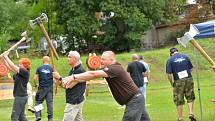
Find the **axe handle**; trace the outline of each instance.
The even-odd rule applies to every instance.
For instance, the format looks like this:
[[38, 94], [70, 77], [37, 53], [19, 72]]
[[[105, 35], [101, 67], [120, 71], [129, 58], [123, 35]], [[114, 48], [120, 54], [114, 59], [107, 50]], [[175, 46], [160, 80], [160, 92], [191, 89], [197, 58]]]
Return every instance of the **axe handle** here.
[[208, 61], [211, 65], [215, 65], [215, 63], [210, 57], [203, 49], [195, 39], [192, 39], [191, 42], [193, 45], [193, 46], [197, 48], [200, 52]]
[[53, 45], [49, 36], [45, 29], [44, 25], [41, 23], [39, 23], [39, 25], [40, 29], [45, 36], [46, 39], [49, 46], [53, 52], [57, 60], [59, 59], [59, 57], [56, 51], [56, 50]]
[[55, 87], [54, 91], [55, 97], [57, 95], [59, 83], [58, 81], [55, 81]]
[[[40, 30], [44, 33], [46, 39], [49, 46], [50, 53], [52, 62], [53, 70], [56, 71], [54, 61], [54, 54], [57, 60], [58, 58], [59, 60], [59, 57], [52, 43], [48, 34], [45, 29], [44, 25], [41, 23], [39, 23]], [[55, 84], [55, 87], [54, 94], [57, 95], [58, 85], [59, 85], [58, 82]]]
[[[54, 71], [56, 71], [55, 64], [54, 63], [54, 59], [53, 50], [52, 52], [50, 46], [49, 49], [51, 57], [52, 66]], [[55, 81], [54, 92], [55, 97], [56, 96], [58, 91], [58, 87], [59, 85], [58, 81]]]
[[26, 37], [22, 37], [22, 39], [20, 40], [6, 51], [1, 54], [0, 56], [2, 56], [7, 52], [9, 52], [15, 48], [21, 43], [26, 40]]
[[[53, 70], [56, 71], [55, 65], [54, 62], [54, 57], [53, 52], [52, 52], [50, 47], [49, 47], [51, 58]], [[55, 81], [54, 94], [56, 97], [58, 90], [59, 82], [57, 81]]]

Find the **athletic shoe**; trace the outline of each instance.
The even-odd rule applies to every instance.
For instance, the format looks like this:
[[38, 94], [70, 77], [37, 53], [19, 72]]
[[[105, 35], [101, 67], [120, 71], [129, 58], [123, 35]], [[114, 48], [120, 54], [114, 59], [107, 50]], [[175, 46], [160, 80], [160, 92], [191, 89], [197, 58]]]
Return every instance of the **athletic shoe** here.
[[192, 121], [196, 121], [195, 116], [194, 118], [194, 114], [189, 114], [189, 119]]
[[41, 117], [37, 117], [36, 120], [36, 121], [40, 121], [41, 119]]
[[33, 107], [29, 106], [28, 108], [28, 112], [29, 110], [30, 112], [35, 113], [35, 109]]

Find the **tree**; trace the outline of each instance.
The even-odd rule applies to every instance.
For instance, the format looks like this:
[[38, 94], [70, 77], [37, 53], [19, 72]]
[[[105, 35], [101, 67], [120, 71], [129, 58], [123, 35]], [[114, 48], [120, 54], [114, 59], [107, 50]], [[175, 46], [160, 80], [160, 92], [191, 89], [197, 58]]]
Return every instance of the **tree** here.
[[[22, 28], [26, 27], [21, 25], [24, 25], [22, 24], [26, 18], [26, 9], [25, 4], [22, 4], [16, 3], [12, 0], [1, 0], [0, 3], [0, 15], [1, 13], [0, 22], [0, 41], [1, 39], [0, 46], [0, 51], [2, 52], [5, 47], [7, 43], [8, 39], [15, 38], [20, 38], [21, 31], [22, 30], [17, 28]], [[14, 7], [11, 7], [12, 6]]]
[[[85, 43], [82, 47], [82, 40], [86, 41], [87, 45], [93, 43], [102, 47], [102, 49], [110, 49], [116, 51], [128, 51], [132, 48], [138, 48], [143, 32], [149, 28], [154, 24], [169, 22], [175, 20], [177, 12], [172, 10], [169, 6], [175, 8], [181, 5], [181, 0], [172, 1], [166, 0], [104, 0], [68, 0], [56, 0], [57, 20], [58, 24], [62, 25], [64, 29], [64, 34], [68, 34], [68, 42], [73, 49], [78, 49], [82, 50], [86, 48]], [[95, 17], [95, 12], [103, 12], [104, 15], [108, 15], [111, 11], [115, 13], [114, 18], [110, 18], [104, 21], [98, 21]], [[100, 31], [104, 33], [96, 38], [96, 39], [91, 36], [95, 35], [96, 31]], [[75, 46], [75, 43], [79, 43], [79, 46]], [[72, 38], [76, 38], [75, 40]]]
[[[94, 12], [87, 9], [87, 8], [84, 4], [86, 3], [83, 1], [77, 2], [73, 0], [58, 0], [56, 1], [57, 7], [57, 22], [64, 27], [64, 33], [68, 35], [67, 39], [70, 47], [82, 50], [86, 49], [85, 44], [83, 44], [83, 40], [85, 40], [87, 44], [92, 42], [93, 40], [92, 36], [96, 31], [98, 27], [99, 24], [96, 21], [94, 17]], [[76, 43], [78, 44], [78, 47], [75, 47]]]

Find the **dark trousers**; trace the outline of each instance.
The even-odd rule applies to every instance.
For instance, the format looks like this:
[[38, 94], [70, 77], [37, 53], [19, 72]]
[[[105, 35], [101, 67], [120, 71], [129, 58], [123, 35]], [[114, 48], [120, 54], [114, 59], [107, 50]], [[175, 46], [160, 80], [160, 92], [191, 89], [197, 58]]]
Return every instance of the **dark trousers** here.
[[25, 112], [25, 106], [27, 102], [28, 98], [28, 96], [24, 96], [26, 97], [15, 97], [14, 101], [13, 106], [11, 117], [11, 121], [28, 121], [24, 112]]
[[[46, 101], [47, 107], [48, 119], [51, 119], [53, 116], [53, 87], [51, 86], [52, 87], [42, 88], [38, 88], [38, 90], [36, 94], [36, 105], [42, 104], [45, 99]], [[39, 111], [35, 113], [36, 118], [41, 117], [41, 111]]]
[[134, 96], [126, 105], [126, 106], [123, 117], [122, 121], [150, 121], [150, 119], [145, 107], [145, 100], [143, 95], [142, 94], [138, 94]]

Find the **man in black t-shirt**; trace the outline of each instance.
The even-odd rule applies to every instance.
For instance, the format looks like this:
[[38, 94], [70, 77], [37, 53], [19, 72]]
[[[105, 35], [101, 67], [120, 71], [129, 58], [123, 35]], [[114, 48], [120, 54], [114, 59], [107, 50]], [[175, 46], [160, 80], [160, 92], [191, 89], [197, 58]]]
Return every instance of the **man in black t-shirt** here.
[[19, 121], [17, 120], [24, 121], [28, 121], [25, 114], [25, 106], [27, 102], [28, 98], [27, 89], [27, 84], [29, 81], [30, 72], [31, 64], [29, 59], [27, 58], [21, 58], [19, 61], [19, 66], [16, 65], [9, 59], [8, 54], [10, 53], [5, 53], [5, 55], [1, 56], [0, 57], [1, 62], [3, 62], [7, 67], [11, 71], [15, 73], [13, 76], [14, 84], [13, 94], [14, 98], [13, 106], [12, 111], [11, 117], [11, 121]]
[[144, 89], [143, 90], [144, 86], [144, 74], [146, 71], [146, 69], [143, 63], [139, 62], [139, 56], [137, 54], [133, 54], [132, 57], [132, 62], [128, 64], [127, 71], [128, 72], [129, 72], [132, 79], [137, 86], [144, 95], [144, 91], [143, 93]]
[[[65, 107], [63, 121], [83, 121], [82, 110], [84, 102], [84, 95], [86, 87], [86, 82], [80, 82], [82, 83], [77, 83], [73, 86], [69, 88], [66, 89], [66, 105]], [[85, 71], [81, 63], [80, 56], [80, 54], [76, 51], [70, 51], [68, 55], [68, 63], [71, 67], [71, 69], [69, 73], [69, 76], [73, 76], [75, 74], [79, 74], [85, 72]], [[60, 84], [63, 78], [59, 78]]]
[[[94, 79], [96, 78], [103, 77], [105, 78], [109, 86], [115, 100], [121, 105], [126, 105], [126, 106], [123, 117], [123, 121], [150, 121], [150, 119], [147, 112], [146, 111], [145, 106], [143, 102], [144, 101], [144, 97], [137, 87], [134, 83], [130, 76], [123, 68], [120, 64], [116, 62], [115, 55], [112, 51], [104, 51], [101, 57], [101, 65], [103, 69], [102, 70], [90, 71], [85, 72], [80, 74], [73, 74], [72, 76], [68, 76], [64, 78], [63, 77], [62, 86], [66, 88], [70, 88], [76, 84], [79, 83]], [[54, 76], [56, 79], [60, 79], [59, 73], [55, 72], [54, 71]]]

